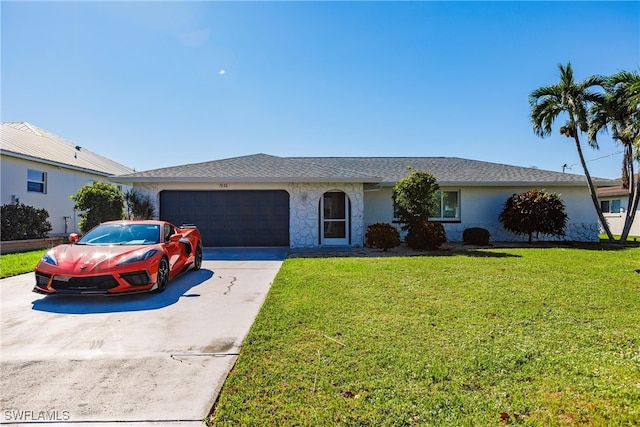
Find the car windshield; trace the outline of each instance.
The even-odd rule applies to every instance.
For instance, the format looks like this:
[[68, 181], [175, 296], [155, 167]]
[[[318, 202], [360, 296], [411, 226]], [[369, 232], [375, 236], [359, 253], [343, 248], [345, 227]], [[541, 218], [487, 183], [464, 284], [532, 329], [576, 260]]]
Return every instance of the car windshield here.
[[94, 228], [78, 240], [77, 244], [102, 245], [140, 245], [155, 244], [159, 243], [160, 231], [160, 226], [156, 224], [103, 224]]

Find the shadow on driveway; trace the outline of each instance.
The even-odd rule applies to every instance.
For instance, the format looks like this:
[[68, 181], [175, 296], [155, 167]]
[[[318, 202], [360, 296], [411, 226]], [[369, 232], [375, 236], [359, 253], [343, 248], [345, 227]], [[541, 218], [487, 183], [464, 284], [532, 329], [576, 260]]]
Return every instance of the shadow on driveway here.
[[154, 310], [161, 309], [176, 303], [183, 297], [201, 297], [196, 293], [188, 293], [194, 288], [202, 284], [214, 276], [214, 272], [206, 269], [195, 271], [188, 271], [171, 281], [163, 293], [148, 293], [125, 295], [50, 295], [32, 302], [32, 310], [62, 314], [92, 314]]
[[[214, 272], [209, 269], [203, 268], [197, 271], [190, 270], [171, 281], [165, 291], [159, 294], [151, 293], [124, 295], [49, 295], [32, 302], [32, 309], [38, 311], [62, 314], [93, 314], [155, 310], [164, 308], [176, 303], [182, 298], [201, 297], [198, 293], [189, 292], [214, 277]], [[203, 260], [208, 262], [223, 261], [282, 261], [288, 256], [289, 247], [228, 247], [224, 248], [203, 248]], [[217, 268], [214, 263], [213, 268]]]
[[289, 252], [289, 247], [222, 247], [218, 248], [214, 247], [205, 247], [203, 250], [203, 259], [209, 261], [283, 261], [287, 256]]

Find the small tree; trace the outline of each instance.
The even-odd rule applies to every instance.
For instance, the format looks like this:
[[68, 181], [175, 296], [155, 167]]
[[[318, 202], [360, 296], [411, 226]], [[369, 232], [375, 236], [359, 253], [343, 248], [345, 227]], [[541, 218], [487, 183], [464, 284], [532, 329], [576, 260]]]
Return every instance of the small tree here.
[[506, 201], [503, 210], [499, 216], [499, 220], [503, 225], [505, 229], [518, 235], [527, 235], [530, 243], [534, 232], [537, 236], [540, 233], [555, 236], [564, 236], [568, 217], [565, 211], [565, 207], [562, 201], [558, 195], [535, 189], [519, 194], [515, 194]]
[[428, 221], [429, 217], [433, 216], [439, 204], [437, 193], [439, 189], [436, 179], [431, 173], [410, 169], [412, 170], [410, 174], [396, 183], [393, 189], [393, 198], [395, 215], [405, 231], [418, 224]]
[[88, 231], [95, 226], [105, 221], [123, 219], [124, 197], [122, 191], [115, 185], [103, 182], [94, 182], [93, 185], [84, 185], [78, 192], [69, 198], [75, 202], [74, 208], [80, 212], [79, 214], [81, 218], [79, 225], [80, 231], [84, 233]]
[[133, 189], [131, 189], [124, 193], [124, 198], [126, 205], [127, 219], [150, 219], [154, 218], [156, 211], [155, 206], [152, 201], [150, 196], [147, 194], [143, 194]]

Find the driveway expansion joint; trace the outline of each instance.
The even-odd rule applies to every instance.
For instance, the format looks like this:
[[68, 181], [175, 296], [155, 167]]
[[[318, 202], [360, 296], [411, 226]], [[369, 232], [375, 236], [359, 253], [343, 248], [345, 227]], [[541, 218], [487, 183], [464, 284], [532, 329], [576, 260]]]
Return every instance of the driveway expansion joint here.
[[224, 353], [189, 353], [171, 354], [170, 356], [172, 359], [179, 360], [178, 358], [189, 357], [221, 357], [238, 356], [241, 354], [238, 352], [228, 352]]

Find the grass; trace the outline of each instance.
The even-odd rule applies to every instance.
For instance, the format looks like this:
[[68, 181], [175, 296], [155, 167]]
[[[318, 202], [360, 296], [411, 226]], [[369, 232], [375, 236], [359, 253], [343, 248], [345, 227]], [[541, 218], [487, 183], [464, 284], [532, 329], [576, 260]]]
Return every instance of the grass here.
[[33, 271], [37, 263], [47, 250], [38, 250], [20, 253], [6, 254], [0, 256], [0, 279], [17, 275]]
[[[640, 236], [636, 236], [630, 235], [627, 238], [626, 242], [630, 243], [640, 241]], [[605, 234], [600, 234], [599, 237], [601, 241], [608, 242], [608, 236]], [[621, 235], [617, 234], [613, 234], [614, 239], [619, 242]]]
[[217, 426], [425, 425], [430, 426], [524, 425], [537, 426], [578, 426], [640, 425], [640, 273], [640, 247], [611, 250], [560, 248], [468, 250], [431, 256], [362, 258], [290, 258], [285, 261], [252, 328], [208, 422]]

